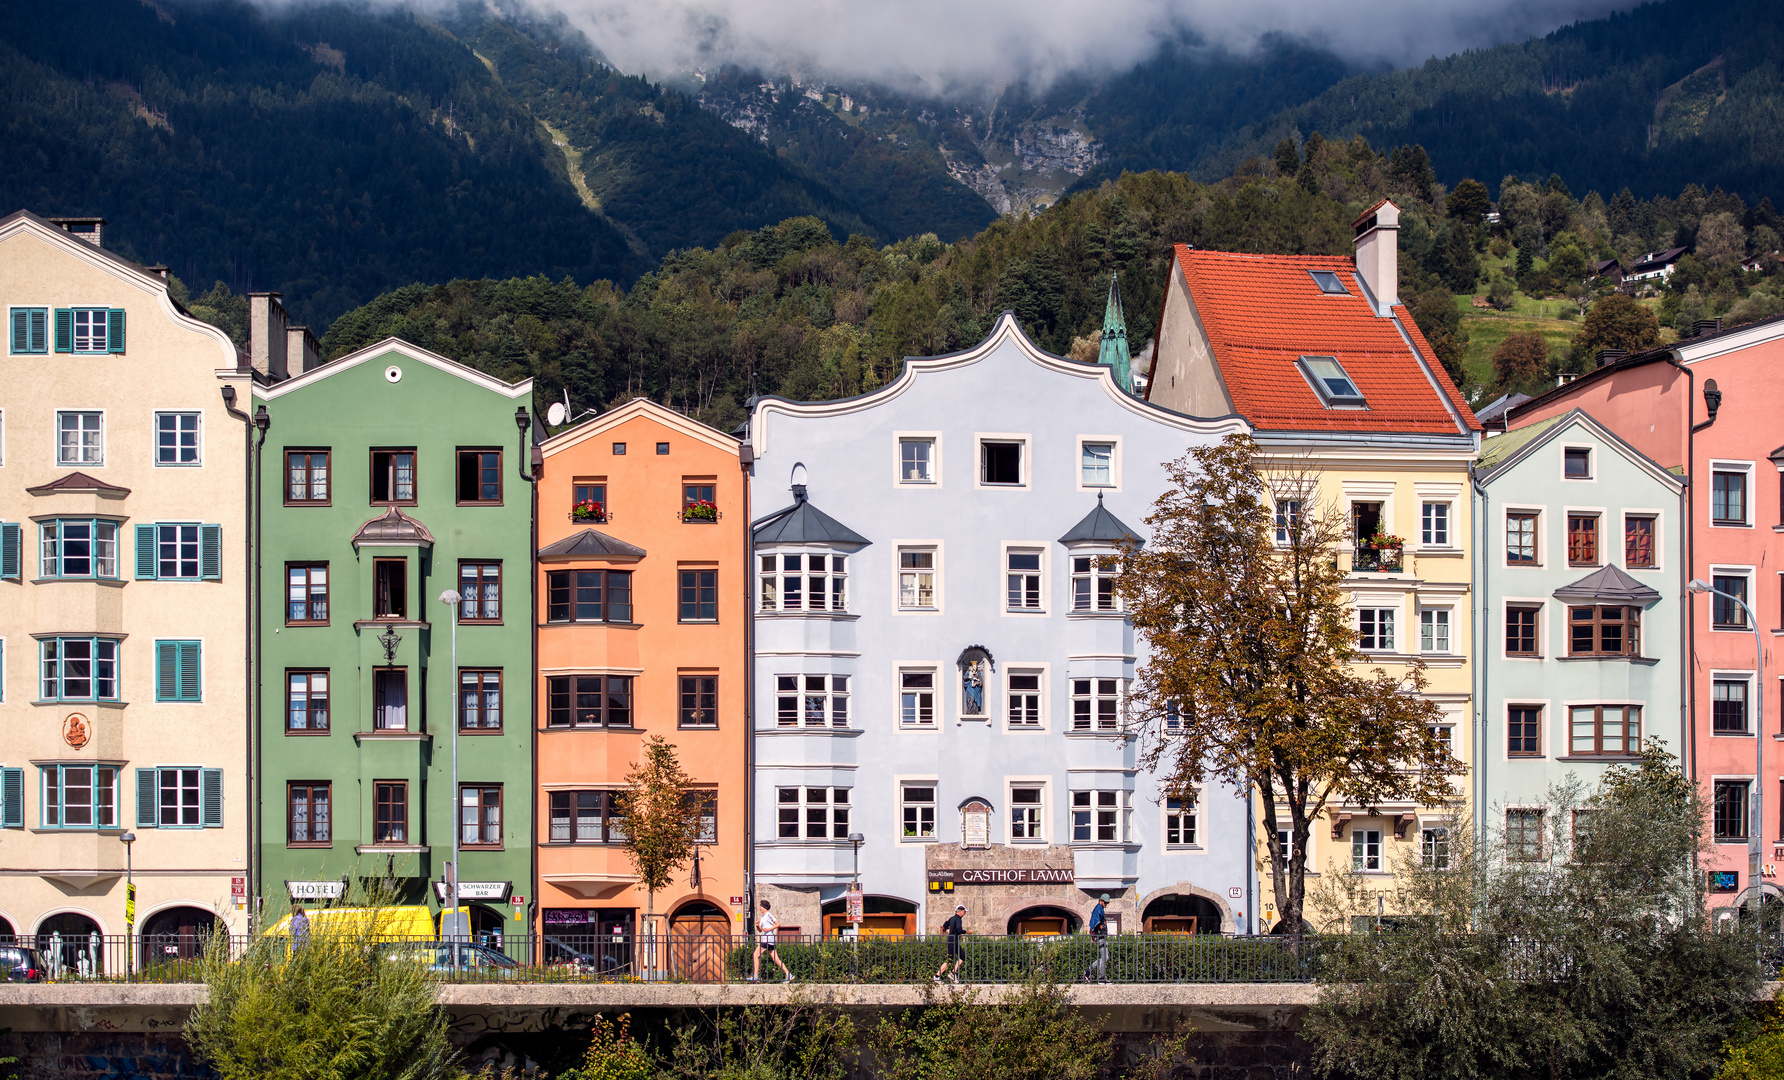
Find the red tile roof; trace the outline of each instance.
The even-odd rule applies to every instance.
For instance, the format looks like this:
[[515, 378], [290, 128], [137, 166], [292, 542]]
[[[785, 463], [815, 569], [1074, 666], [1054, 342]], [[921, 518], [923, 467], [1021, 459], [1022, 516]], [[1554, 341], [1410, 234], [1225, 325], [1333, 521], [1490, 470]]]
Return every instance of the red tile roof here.
[[[1236, 411], [1261, 430], [1396, 432], [1418, 434], [1454, 434], [1481, 428], [1403, 305], [1391, 309], [1398, 320], [1375, 316], [1357, 281], [1354, 261], [1348, 257], [1259, 255], [1195, 250], [1179, 244], [1175, 253]], [[1327, 409], [1300, 372], [1297, 359], [1303, 355], [1333, 355], [1344, 368], [1369, 404], [1364, 410]], [[1308, 271], [1333, 271], [1351, 292], [1348, 296], [1323, 294]], [[1413, 349], [1426, 359], [1422, 369]]]

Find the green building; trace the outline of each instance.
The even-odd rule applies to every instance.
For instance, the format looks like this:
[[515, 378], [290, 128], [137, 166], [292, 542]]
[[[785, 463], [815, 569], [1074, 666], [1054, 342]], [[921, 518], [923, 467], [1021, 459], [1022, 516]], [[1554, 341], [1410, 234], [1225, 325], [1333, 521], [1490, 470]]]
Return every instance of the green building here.
[[[531, 381], [510, 384], [393, 338], [348, 356], [286, 376], [275, 356], [254, 391], [270, 422], [261, 454], [261, 718], [258, 747], [260, 864], [257, 883], [266, 925], [280, 917], [294, 900], [324, 901], [358, 879], [394, 888], [401, 902], [440, 908], [458, 822], [462, 889], [477, 933], [523, 930], [511, 904], [530, 894], [533, 768], [531, 532], [534, 503], [527, 436]], [[455, 640], [449, 589], [462, 595]]]

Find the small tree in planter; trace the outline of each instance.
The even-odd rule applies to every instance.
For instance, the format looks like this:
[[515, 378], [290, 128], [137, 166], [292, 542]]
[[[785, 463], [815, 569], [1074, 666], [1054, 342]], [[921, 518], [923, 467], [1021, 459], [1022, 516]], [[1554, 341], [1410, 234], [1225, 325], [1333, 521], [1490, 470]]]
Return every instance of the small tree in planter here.
[[627, 777], [628, 790], [624, 798], [626, 839], [623, 845], [647, 894], [647, 920], [654, 915], [654, 892], [670, 885], [673, 875], [692, 859], [694, 843], [700, 835], [703, 803], [695, 795], [694, 780], [680, 767], [673, 745], [659, 735], [651, 735], [644, 744], [642, 756]]

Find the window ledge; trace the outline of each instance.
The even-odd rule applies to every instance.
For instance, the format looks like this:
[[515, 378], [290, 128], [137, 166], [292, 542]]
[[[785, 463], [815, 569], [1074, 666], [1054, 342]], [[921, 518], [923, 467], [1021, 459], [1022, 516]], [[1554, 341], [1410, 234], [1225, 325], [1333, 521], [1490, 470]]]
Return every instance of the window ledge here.
[[1721, 521], [1711, 520], [1711, 526], [1718, 528], [1738, 528], [1751, 529], [1755, 527], [1753, 524], [1747, 522], [1729, 521]]
[[407, 854], [413, 853], [418, 854], [431, 852], [432, 848], [426, 845], [392, 844], [356, 845], [354, 849], [357, 855], [385, 853], [392, 854], [400, 853]]
[[857, 737], [863, 734], [865, 729], [857, 728], [823, 728], [815, 727], [772, 727], [756, 729], [755, 736], [818, 736], [841, 737]]
[[390, 731], [358, 731], [353, 734], [357, 744], [367, 741], [431, 741], [432, 737], [431, 733], [388, 730]]
[[114, 708], [121, 709], [127, 707], [130, 702], [119, 700], [85, 700], [65, 699], [63, 700], [35, 700], [30, 703], [35, 706], [57, 708], [74, 707], [97, 708]]
[[1128, 617], [1125, 611], [1074, 611], [1066, 612], [1067, 620], [1090, 620], [1125, 621]]
[[461, 627], [478, 626], [500, 626], [504, 625], [502, 620], [498, 619], [493, 620], [483, 619], [463, 619], [458, 622]]
[[1718, 837], [1713, 840], [1714, 844], [1723, 845], [1734, 845], [1749, 846], [1750, 842], [1749, 838], [1743, 837]]
[[902, 614], [940, 614], [941, 609], [931, 606], [929, 607], [900, 607], [896, 609], [897, 613]]
[[1411, 550], [1410, 554], [1420, 557], [1463, 557], [1466, 553], [1464, 549], [1456, 547], [1428, 547]]
[[549, 840], [540, 842], [538, 846], [542, 848], [561, 848], [572, 849], [576, 848], [589, 849], [610, 849], [622, 846], [622, 841], [599, 841], [587, 840], [581, 841]]
[[1755, 733], [1750, 731], [1713, 731], [1710, 733], [1713, 738], [1749, 738], [1754, 737]]
[[1711, 631], [1718, 631], [1748, 633], [1752, 632], [1752, 628], [1740, 625], [1724, 624], [1712, 624]]
[[643, 729], [637, 726], [620, 727], [616, 726], [586, 725], [575, 725], [571, 726], [546, 726], [535, 729], [540, 733], [603, 733], [632, 734], [641, 733]]
[[385, 628], [431, 630], [431, 624], [425, 621], [404, 619], [392, 619], [376, 618], [368, 620], [358, 620], [353, 623], [354, 629], [359, 630]]
[[1518, 761], [1538, 761], [1546, 759], [1548, 755], [1540, 754], [1512, 754], [1508, 753], [1506, 759], [1513, 762]]
[[1559, 656], [1552, 658], [1557, 661], [1565, 663], [1580, 662], [1615, 662], [1619, 661], [1647, 666], [1657, 665], [1659, 661], [1659, 657], [1636, 657], [1620, 655], [1585, 655], [1581, 656]]
[[1134, 842], [1074, 842], [1064, 845], [1074, 850], [1081, 850], [1094, 851], [1098, 850], [1136, 853], [1142, 850], [1142, 845]]
[[1612, 763], [1627, 763], [1641, 761], [1640, 755], [1616, 754], [1582, 754], [1576, 755], [1557, 756], [1554, 760], [1561, 762], [1589, 762]]
[[605, 628], [635, 630], [641, 628], [643, 624], [631, 622], [600, 622], [592, 621], [564, 621], [540, 623], [536, 625], [541, 629], [570, 628]]
[[1086, 731], [1076, 730], [1062, 732], [1063, 736], [1069, 739], [1094, 739], [1123, 740], [1135, 738], [1138, 733], [1126, 731], [1105, 729], [1101, 730]]
[[934, 844], [939, 842], [938, 838], [934, 837], [900, 837], [899, 842], [903, 844], [914, 844], [918, 845], [929, 844]]
[[764, 611], [758, 610], [754, 612], [755, 618], [768, 620], [787, 619], [826, 619], [842, 621], [852, 621], [860, 619], [858, 614], [848, 612], [812, 611]]
[[69, 583], [78, 584], [89, 584], [113, 587], [122, 587], [128, 583], [125, 579], [117, 578], [89, 577], [42, 577], [29, 579], [29, 583], [36, 585]]

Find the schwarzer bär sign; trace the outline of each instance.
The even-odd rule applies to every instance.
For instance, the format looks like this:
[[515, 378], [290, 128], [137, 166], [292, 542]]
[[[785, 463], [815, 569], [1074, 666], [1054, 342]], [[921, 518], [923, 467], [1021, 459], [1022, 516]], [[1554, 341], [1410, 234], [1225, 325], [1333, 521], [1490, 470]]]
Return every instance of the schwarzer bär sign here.
[[933, 882], [952, 882], [957, 885], [1036, 884], [1071, 884], [1075, 880], [1073, 868], [1024, 868], [1020, 869], [932, 869], [928, 871], [928, 881]]

